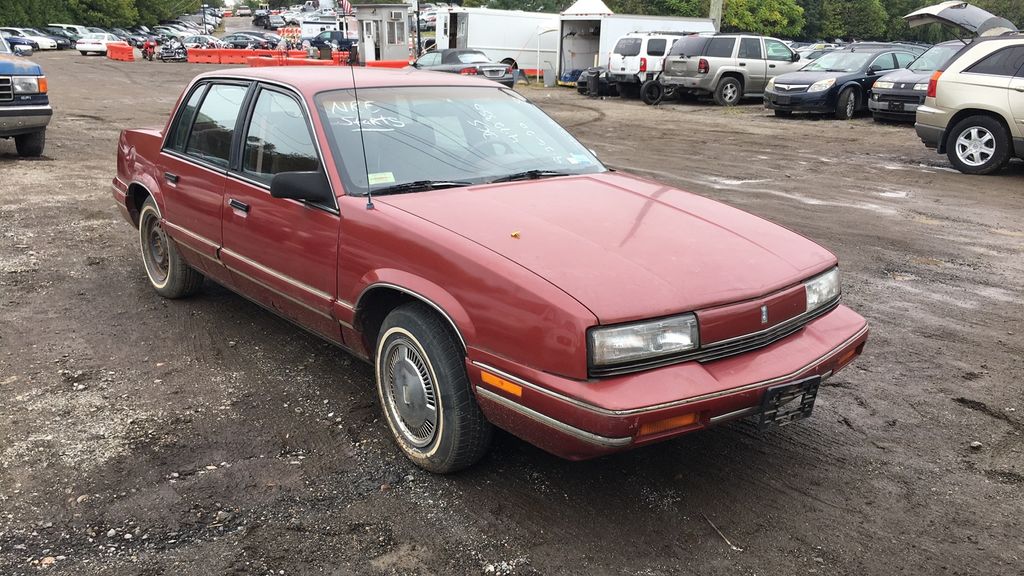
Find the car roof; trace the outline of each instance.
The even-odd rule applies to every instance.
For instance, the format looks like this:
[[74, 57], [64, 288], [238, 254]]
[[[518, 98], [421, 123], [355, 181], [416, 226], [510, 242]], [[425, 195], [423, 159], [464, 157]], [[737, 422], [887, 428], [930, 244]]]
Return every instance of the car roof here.
[[897, 43], [863, 42], [859, 42], [838, 49], [835, 51], [858, 52], [879, 52], [892, 50], [921, 51], [927, 50], [930, 46], [926, 46], [913, 44]]
[[[213, 71], [199, 75], [196, 79], [219, 78], [237, 78], [273, 82], [290, 86], [304, 94], [315, 94], [323, 91], [352, 88], [354, 76], [357, 88], [367, 88], [421, 86], [441, 86], [498, 87], [493, 81], [478, 77], [417, 70], [413, 68], [390, 69], [355, 67], [326, 68], [318, 66], [289, 66], [284, 67], [242, 68]], [[325, 73], [326, 69], [337, 73]]]

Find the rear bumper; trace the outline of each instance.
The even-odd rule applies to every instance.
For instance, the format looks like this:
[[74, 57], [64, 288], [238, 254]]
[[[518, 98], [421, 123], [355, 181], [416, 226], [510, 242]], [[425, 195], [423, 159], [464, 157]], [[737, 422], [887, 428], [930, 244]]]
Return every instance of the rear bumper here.
[[[529, 369], [474, 349], [466, 366], [481, 409], [492, 423], [547, 451], [567, 459], [580, 460], [654, 443], [758, 412], [766, 388], [816, 375], [827, 377], [841, 369], [861, 353], [869, 332], [865, 319], [844, 306], [840, 306], [792, 335], [759, 350], [707, 363], [690, 362], [612, 378], [580, 382]], [[695, 413], [692, 424], [644, 436], [640, 432], [642, 425]], [[513, 384], [512, 390], [487, 383], [482, 377], [485, 372]]]
[[714, 87], [714, 77], [709, 75], [704, 75], [692, 77], [688, 76], [678, 76], [672, 75], [662, 72], [660, 80], [663, 85], [682, 89], [709, 93], [713, 91]]
[[52, 109], [48, 104], [39, 106], [0, 107], [0, 137], [7, 137], [36, 132], [45, 129], [50, 121], [53, 113]]

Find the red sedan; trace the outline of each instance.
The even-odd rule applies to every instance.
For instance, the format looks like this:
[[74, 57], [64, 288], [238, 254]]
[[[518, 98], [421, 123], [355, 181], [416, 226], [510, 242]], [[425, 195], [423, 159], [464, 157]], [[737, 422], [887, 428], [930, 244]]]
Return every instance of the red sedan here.
[[494, 425], [565, 458], [581, 459], [652, 443], [740, 417], [754, 417], [761, 427], [779, 426], [810, 415], [819, 385], [861, 353], [869, 330], [864, 319], [841, 303], [836, 256], [802, 236], [742, 211], [659, 183], [607, 169], [590, 151], [520, 94], [484, 79], [412, 70], [358, 70], [352, 75], [298, 67], [227, 70], [200, 75], [189, 85], [164, 130], [129, 130], [121, 133], [113, 194], [125, 217], [137, 228], [144, 268], [156, 292], [169, 299], [190, 296], [209, 277], [374, 364], [381, 408], [399, 446], [418, 466], [446, 473], [471, 465], [486, 453]]

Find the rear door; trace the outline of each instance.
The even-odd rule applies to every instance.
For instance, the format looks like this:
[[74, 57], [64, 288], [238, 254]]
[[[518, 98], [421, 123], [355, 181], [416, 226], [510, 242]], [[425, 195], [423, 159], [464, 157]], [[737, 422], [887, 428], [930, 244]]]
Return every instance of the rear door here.
[[662, 70], [665, 57], [671, 47], [672, 41], [667, 38], [648, 38], [645, 51], [646, 57], [646, 61], [641, 64], [641, 71], [645, 72], [651, 77]]
[[308, 114], [298, 95], [286, 89], [264, 85], [257, 89], [238, 144], [241, 153], [233, 162], [227, 182], [224, 202], [222, 262], [231, 270], [234, 282], [243, 292], [301, 325], [337, 342], [341, 341], [340, 325], [334, 320], [332, 307], [337, 295], [337, 253], [340, 218], [335, 200], [327, 205], [271, 197], [270, 185], [274, 175], [284, 172], [324, 170]]
[[1009, 105], [1014, 121], [1014, 125], [1012, 129], [1013, 135], [1017, 142], [1014, 142], [1018, 156], [1024, 154], [1024, 110], [1024, 46], [1017, 46], [1014, 50], [1014, 59], [1010, 62], [1019, 63], [1020, 65], [1014, 77], [1010, 83], [1008, 93]]
[[744, 93], [759, 93], [763, 91], [766, 83], [767, 64], [764, 58], [761, 39], [757, 37], [740, 37], [737, 54], [737, 64], [746, 75], [746, 82], [744, 88]]
[[615, 75], [629, 75], [636, 74], [639, 69], [639, 59], [642, 48], [642, 38], [629, 36], [622, 38], [617, 42], [609, 59], [609, 72]]

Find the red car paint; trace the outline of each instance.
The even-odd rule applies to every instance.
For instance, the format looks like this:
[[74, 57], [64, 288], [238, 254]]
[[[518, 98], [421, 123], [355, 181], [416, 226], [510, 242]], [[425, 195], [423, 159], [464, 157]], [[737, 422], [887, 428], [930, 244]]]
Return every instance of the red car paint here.
[[[129, 130], [121, 133], [113, 194], [124, 216], [136, 226], [141, 197], [152, 194], [161, 211], [164, 227], [192, 267], [369, 361], [375, 344], [362, 330], [379, 296], [396, 291], [428, 302], [451, 322], [465, 347], [467, 370], [484, 414], [495, 424], [557, 455], [580, 459], [637, 446], [695, 430], [756, 410], [768, 386], [836, 372], [862, 352], [868, 330], [864, 319], [841, 304], [789, 334], [763, 346], [714, 361], [690, 361], [606, 378], [588, 378], [587, 328], [695, 311], [703, 345], [786, 326], [806, 311], [802, 282], [837, 265], [834, 255], [807, 239], [752, 215], [702, 197], [619, 172], [484, 185], [376, 198], [371, 211], [364, 197], [346, 196], [319, 116], [311, 118], [324, 164], [337, 198], [337, 213], [270, 196], [267, 190], [226, 171], [211, 170], [161, 150], [166, 130]], [[270, 82], [293, 90], [314, 111], [313, 96], [320, 91], [351, 88], [351, 75], [296, 68], [266, 68], [212, 72], [198, 77]], [[437, 85], [494, 86], [485, 79], [399, 70], [357, 70], [359, 87]], [[638, 434], [643, 424], [687, 413], [699, 414], [694, 424], [645, 437]], [[483, 370], [523, 387], [520, 396], [483, 382]], [[251, 206], [247, 213], [230, 207], [232, 198]], [[176, 184], [163, 177], [166, 171], [179, 175]]]

